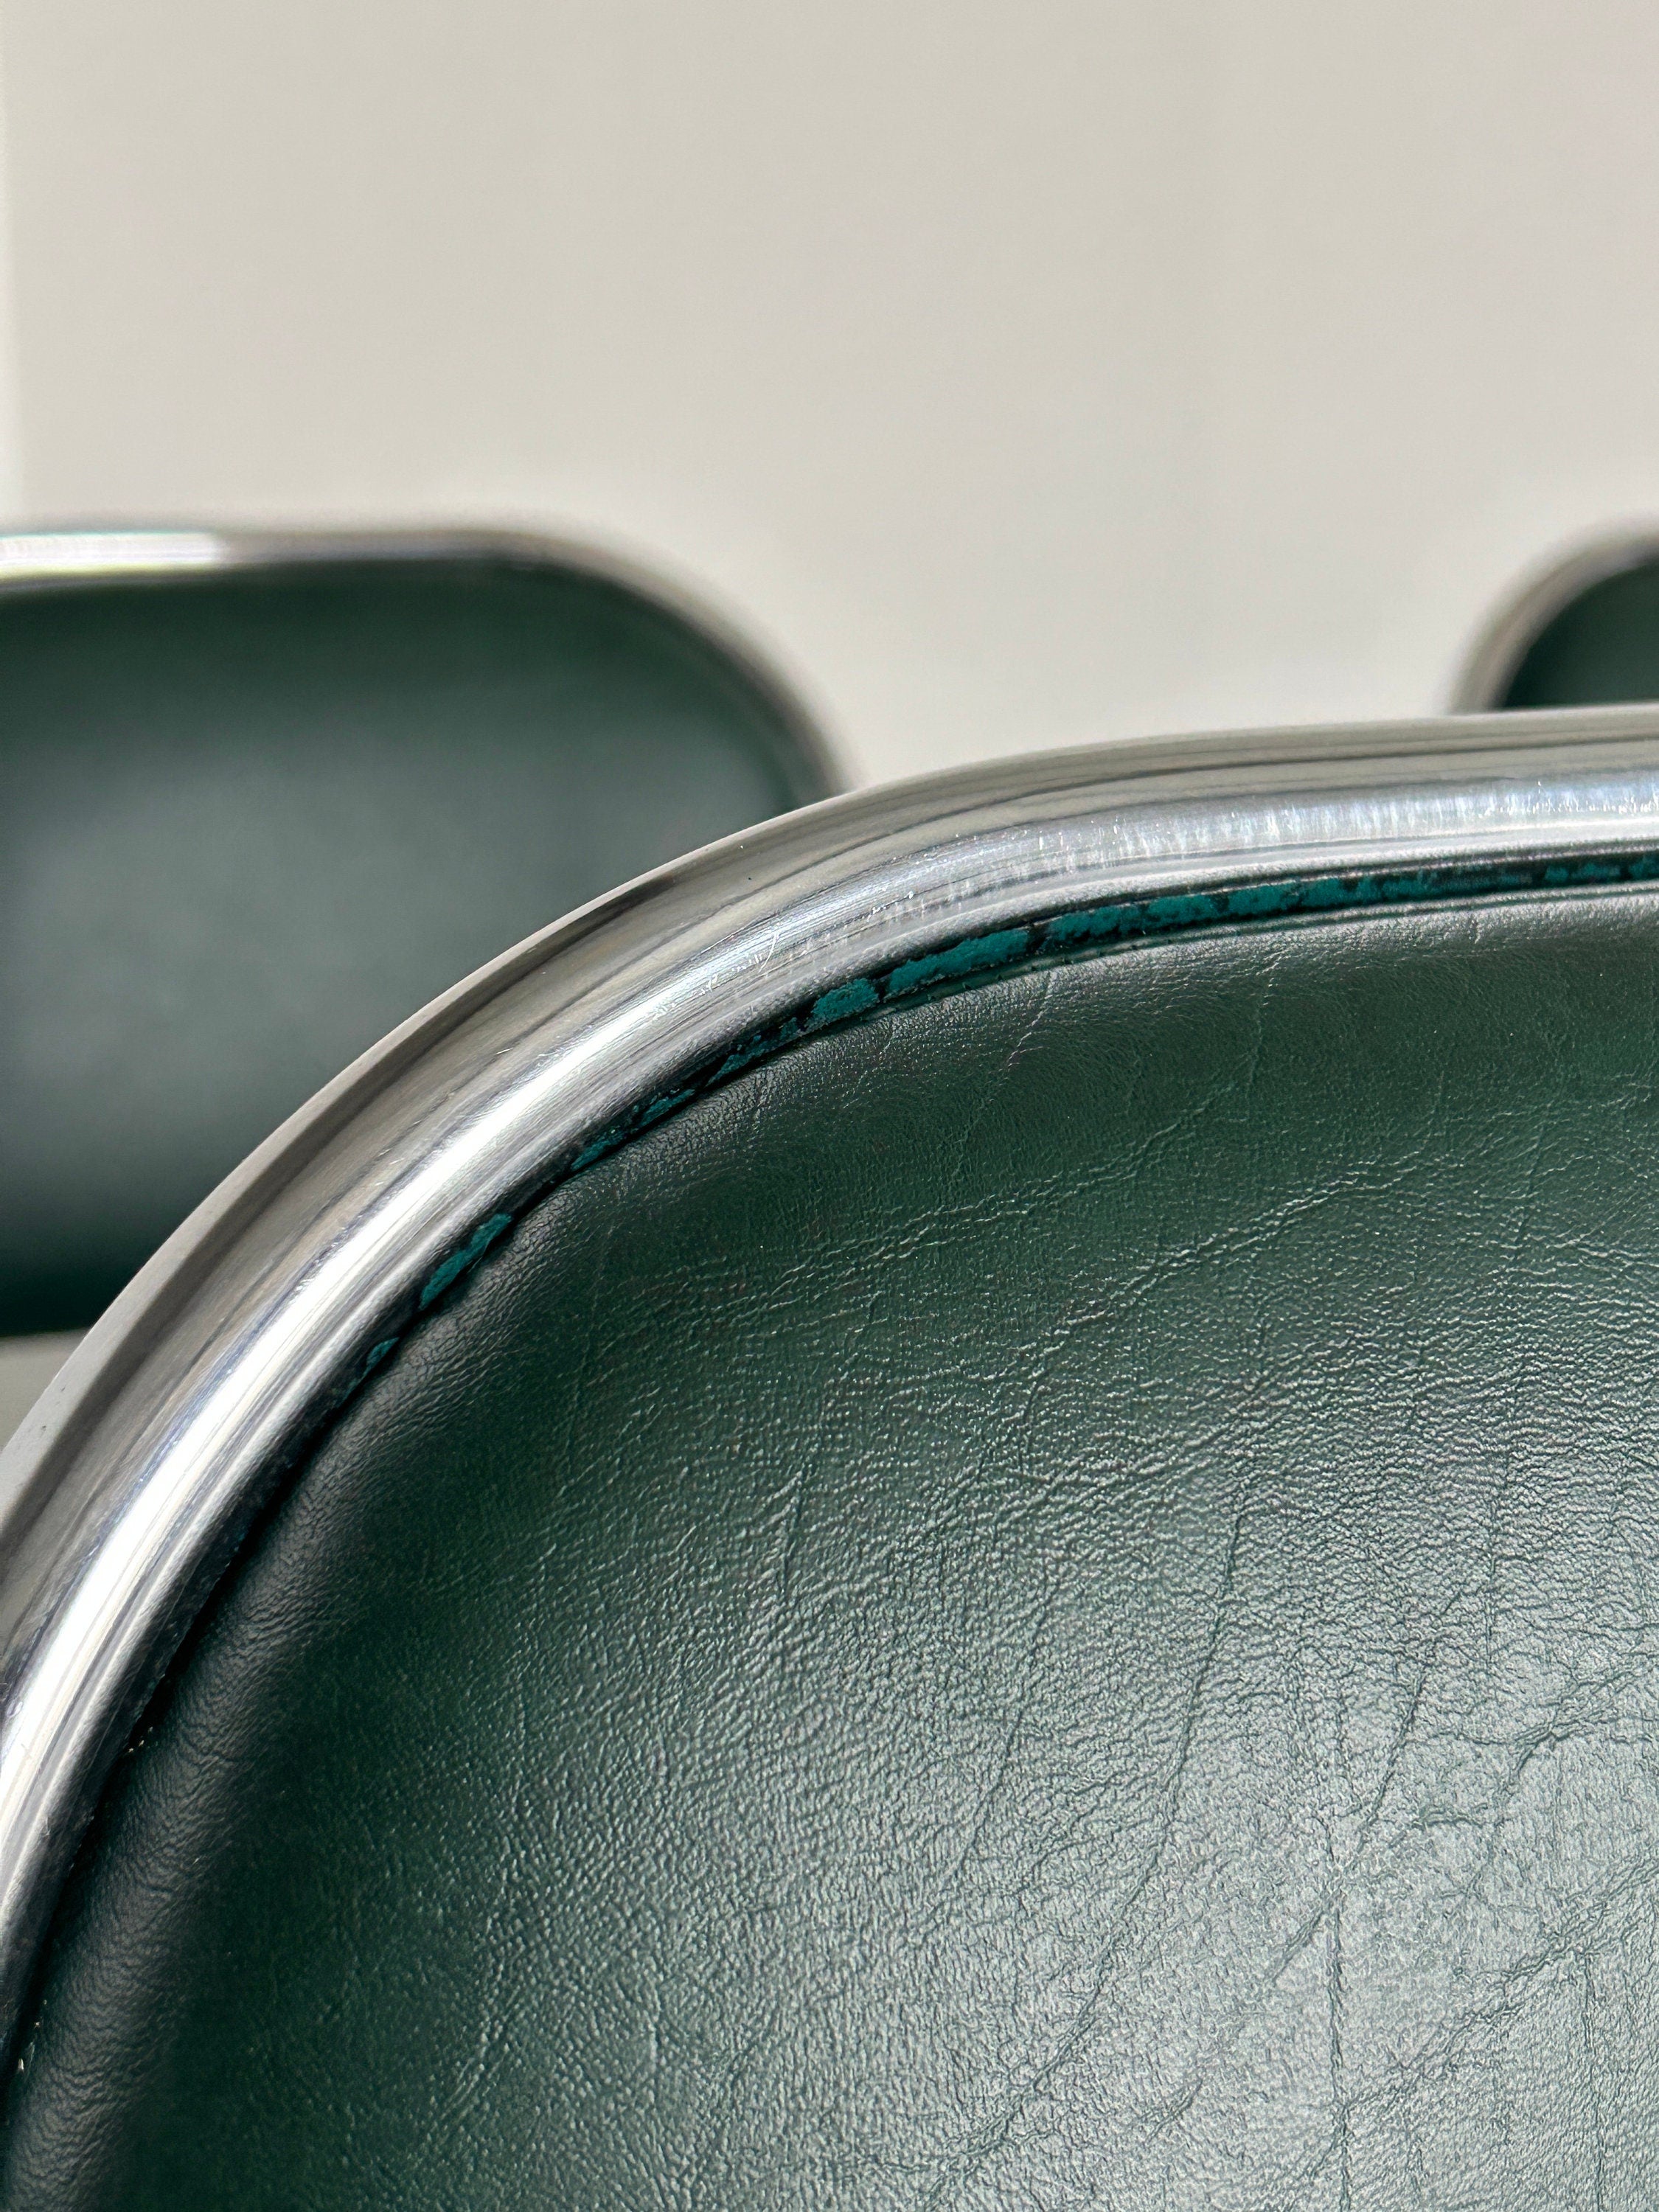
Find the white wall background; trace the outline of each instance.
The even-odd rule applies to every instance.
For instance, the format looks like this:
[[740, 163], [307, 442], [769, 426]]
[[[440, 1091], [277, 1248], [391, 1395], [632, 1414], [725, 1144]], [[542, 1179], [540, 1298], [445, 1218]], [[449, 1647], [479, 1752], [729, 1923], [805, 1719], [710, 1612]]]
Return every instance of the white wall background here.
[[865, 776], [1091, 735], [1432, 710], [1475, 623], [1522, 568], [1586, 527], [1659, 510], [1659, 17], [1651, 0], [8, 0], [3, 31], [14, 415], [9, 505], [31, 520], [502, 520], [587, 532], [692, 580], [781, 657]]

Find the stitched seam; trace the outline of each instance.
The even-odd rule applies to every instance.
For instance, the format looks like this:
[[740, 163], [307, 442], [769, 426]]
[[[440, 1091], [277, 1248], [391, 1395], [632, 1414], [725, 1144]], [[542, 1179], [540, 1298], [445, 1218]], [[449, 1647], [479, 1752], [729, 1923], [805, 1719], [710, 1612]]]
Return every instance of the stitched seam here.
[[410, 1336], [416, 1324], [459, 1288], [512, 1228], [572, 1178], [739, 1076], [804, 1042], [902, 1006], [1002, 980], [1013, 973], [1101, 957], [1131, 945], [1226, 926], [1327, 916], [1542, 890], [1569, 890], [1659, 882], [1659, 852], [1637, 852], [1573, 859], [1286, 878], [1196, 893], [1180, 893], [1054, 910], [1026, 921], [964, 937], [948, 946], [835, 986], [801, 1007], [684, 1072], [669, 1089], [653, 1094], [613, 1121], [515, 1200], [477, 1226], [427, 1277], [400, 1320], [371, 1349], [338, 1388], [319, 1418], [328, 1420]]
[[[685, 1073], [672, 1088], [642, 1102], [513, 1201], [473, 1225], [410, 1297], [401, 1317], [325, 1398], [269, 1471], [263, 1494], [228, 1542], [184, 1634], [165, 1658], [159, 1676], [136, 1702], [125, 1752], [130, 1757], [143, 1738], [148, 1713], [165, 1697], [212, 1611], [214, 1597], [259, 1526], [279, 1510], [291, 1480], [369, 1377], [408, 1341], [428, 1315], [461, 1289], [511, 1229], [575, 1176], [684, 1108], [797, 1044], [901, 1006], [994, 981], [1018, 971], [1104, 956], [1129, 945], [1223, 926], [1337, 915], [1431, 902], [1659, 882], [1659, 852], [1551, 861], [1285, 878], [1228, 889], [1061, 909], [1023, 923], [964, 938], [939, 951], [835, 987], [798, 1010]], [[27, 2051], [39, 2021], [40, 1989], [60, 1906], [54, 1907], [10, 2048]], [[100, 1808], [108, 1804], [122, 1763], [118, 1758], [97, 1794]], [[76, 1855], [79, 1867], [100, 1817], [95, 1811]]]

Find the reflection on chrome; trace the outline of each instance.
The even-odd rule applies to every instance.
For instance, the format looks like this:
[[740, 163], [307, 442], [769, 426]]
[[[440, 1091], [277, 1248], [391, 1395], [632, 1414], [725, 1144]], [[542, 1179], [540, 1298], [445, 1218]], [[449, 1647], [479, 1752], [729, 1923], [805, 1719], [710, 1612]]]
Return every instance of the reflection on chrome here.
[[732, 838], [607, 896], [510, 952], [424, 1011], [347, 1072], [275, 1135], [175, 1233], [70, 1358], [0, 1459], [0, 2021], [10, 2020], [53, 1896], [108, 1759], [204, 1588], [273, 1480], [276, 1459], [419, 1308], [422, 1285], [634, 1105], [726, 1046], [839, 986], [990, 929], [1090, 903], [1297, 877], [1659, 848], [1659, 709], [1607, 710], [1073, 750], [834, 799]]

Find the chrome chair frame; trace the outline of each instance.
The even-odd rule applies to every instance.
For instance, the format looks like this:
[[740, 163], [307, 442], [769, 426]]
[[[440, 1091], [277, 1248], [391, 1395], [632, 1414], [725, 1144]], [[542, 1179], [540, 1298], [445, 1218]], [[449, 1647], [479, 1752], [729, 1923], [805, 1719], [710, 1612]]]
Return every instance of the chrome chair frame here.
[[1659, 878], [1659, 708], [1613, 709], [1096, 747], [980, 767], [828, 801], [723, 842], [597, 901], [507, 954], [416, 1015], [318, 1095], [196, 1211], [88, 1335], [0, 1459], [0, 2024], [15, 2019], [58, 1887], [109, 1763], [187, 1623], [297, 1449], [528, 1203], [630, 1135], [771, 1051], [879, 1006], [1115, 940], [1194, 925]]

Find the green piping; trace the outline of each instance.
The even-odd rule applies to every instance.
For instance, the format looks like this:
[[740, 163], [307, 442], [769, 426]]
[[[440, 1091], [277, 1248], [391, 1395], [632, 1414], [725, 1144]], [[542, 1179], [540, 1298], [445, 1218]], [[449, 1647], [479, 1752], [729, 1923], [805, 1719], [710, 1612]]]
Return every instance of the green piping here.
[[1178, 893], [1069, 909], [966, 938], [939, 951], [833, 987], [796, 1012], [679, 1076], [673, 1087], [646, 1100], [599, 1133], [508, 1212], [495, 1212], [428, 1275], [406, 1318], [359, 1363], [341, 1395], [347, 1398], [392, 1352], [418, 1319], [470, 1273], [512, 1224], [568, 1180], [666, 1118], [749, 1069], [811, 1038], [915, 999], [981, 985], [1018, 969], [1100, 955], [1120, 946], [1206, 927], [1540, 890], [1565, 890], [1659, 880], [1659, 853], [1644, 852], [1553, 861], [1515, 862], [1279, 879], [1205, 892]]
[[[1659, 880], [1659, 852], [1553, 861], [1297, 878], [1063, 910], [1031, 921], [968, 937], [939, 951], [831, 988], [803, 1008], [678, 1078], [674, 1086], [642, 1103], [526, 1193], [512, 1209], [493, 1212], [429, 1273], [414, 1297], [334, 1391], [286, 1455], [288, 1473], [315, 1446], [319, 1431], [407, 1340], [423, 1316], [460, 1286], [517, 1220], [582, 1169], [756, 1064], [811, 1037], [867, 1018], [886, 1007], [988, 982], [1020, 969], [1097, 956], [1121, 945], [1206, 927], [1447, 899], [1478, 898], [1532, 890], [1559, 890]], [[280, 1487], [274, 1482], [259, 1512], [273, 1510]], [[182, 1663], [175, 1651], [168, 1673]]]
[[448, 1257], [428, 1277], [419, 1292], [417, 1310], [425, 1310], [482, 1259], [488, 1249], [512, 1225], [513, 1215], [500, 1212], [491, 1215], [476, 1230], [464, 1246]]

